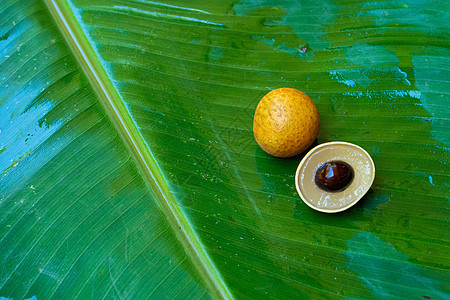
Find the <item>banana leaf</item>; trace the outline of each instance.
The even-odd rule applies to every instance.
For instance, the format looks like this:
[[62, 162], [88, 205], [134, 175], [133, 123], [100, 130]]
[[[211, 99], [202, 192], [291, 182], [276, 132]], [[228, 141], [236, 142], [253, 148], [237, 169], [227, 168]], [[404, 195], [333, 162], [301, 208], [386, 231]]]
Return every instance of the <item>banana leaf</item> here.
[[[93, 0], [1, 0], [0, 11], [0, 299], [308, 299], [448, 299], [450, 293], [449, 176], [449, 29], [449, 2], [417, 0], [368, 2], [355, 0], [288, 1], [260, 0], [199, 1]], [[354, 207], [339, 214], [325, 214], [311, 210], [296, 194], [293, 174], [304, 153], [284, 160], [266, 155], [253, 139], [252, 120], [255, 107], [263, 95], [278, 87], [294, 87], [310, 95], [321, 113], [321, 129], [316, 143], [339, 140], [358, 144], [368, 151], [376, 164], [376, 179], [369, 193]]]

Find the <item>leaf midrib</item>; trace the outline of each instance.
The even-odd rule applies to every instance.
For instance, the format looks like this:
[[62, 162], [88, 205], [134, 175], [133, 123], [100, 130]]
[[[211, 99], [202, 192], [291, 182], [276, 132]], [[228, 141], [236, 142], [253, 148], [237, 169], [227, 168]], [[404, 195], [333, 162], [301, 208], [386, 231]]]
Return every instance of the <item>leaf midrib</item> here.
[[183, 247], [216, 298], [229, 299], [233, 298], [222, 278], [199, 239], [194, 229], [177, 203], [166, 182], [163, 175], [146, 143], [126, 106], [102, 65], [91, 43], [81, 27], [68, 3], [58, 3], [54, 0], [44, 0], [46, 5], [56, 24], [84, 73], [87, 77], [92, 88], [96, 93], [104, 109], [133, 157], [140, 172], [149, 189], [154, 195], [159, 206], [164, 212], [171, 227], [178, 237]]

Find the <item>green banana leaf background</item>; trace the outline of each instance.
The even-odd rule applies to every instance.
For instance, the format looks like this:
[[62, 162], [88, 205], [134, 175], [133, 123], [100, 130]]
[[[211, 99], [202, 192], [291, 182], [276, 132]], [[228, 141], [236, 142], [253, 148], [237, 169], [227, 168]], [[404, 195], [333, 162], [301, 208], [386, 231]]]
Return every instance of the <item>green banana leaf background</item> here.
[[[450, 2], [421, 0], [364, 1], [356, 0], [279, 0], [169, 1], [130, 0], [0, 0], [0, 299], [205, 299], [210, 298], [263, 299], [446, 299], [450, 298], [449, 170], [449, 38]], [[294, 173], [304, 154], [283, 160], [265, 154], [253, 139], [252, 124], [255, 107], [264, 94], [278, 87], [294, 87], [308, 94], [320, 109], [321, 127], [316, 144], [335, 140], [355, 143], [367, 150], [375, 162], [377, 173], [372, 189], [356, 206], [340, 214], [322, 214], [311, 209], [300, 200], [294, 185]]]

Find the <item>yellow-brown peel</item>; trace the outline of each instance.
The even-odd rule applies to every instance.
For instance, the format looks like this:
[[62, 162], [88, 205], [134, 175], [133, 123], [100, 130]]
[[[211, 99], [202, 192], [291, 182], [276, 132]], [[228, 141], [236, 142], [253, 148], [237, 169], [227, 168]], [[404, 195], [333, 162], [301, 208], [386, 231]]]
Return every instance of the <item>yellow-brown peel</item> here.
[[260, 101], [256, 109], [254, 117], [253, 128], [254, 135], [258, 144], [265, 152], [276, 157], [290, 157], [298, 154], [306, 150], [314, 141], [318, 135], [320, 124], [320, 118], [318, 109], [308, 95], [294, 88], [279, 88], [267, 93]]

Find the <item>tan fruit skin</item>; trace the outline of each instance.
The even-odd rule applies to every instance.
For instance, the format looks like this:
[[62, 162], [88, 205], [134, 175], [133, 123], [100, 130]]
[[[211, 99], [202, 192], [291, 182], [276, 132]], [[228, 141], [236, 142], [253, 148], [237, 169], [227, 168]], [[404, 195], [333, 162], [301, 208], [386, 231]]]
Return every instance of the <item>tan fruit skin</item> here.
[[256, 109], [254, 117], [253, 126], [254, 135], [258, 144], [265, 152], [276, 157], [290, 157], [299, 154], [308, 148], [314, 141], [318, 135], [320, 124], [320, 118], [318, 109], [312, 100], [305, 93], [293, 88], [280, 88], [271, 91], [261, 99]]

